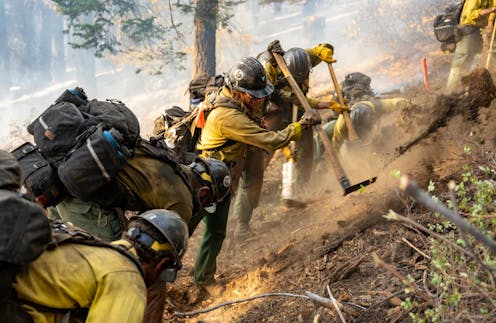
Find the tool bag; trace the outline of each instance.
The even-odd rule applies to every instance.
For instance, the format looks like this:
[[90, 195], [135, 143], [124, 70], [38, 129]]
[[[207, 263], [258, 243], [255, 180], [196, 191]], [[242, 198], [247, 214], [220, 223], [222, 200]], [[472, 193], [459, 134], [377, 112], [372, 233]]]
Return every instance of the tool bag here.
[[434, 34], [437, 40], [442, 43], [442, 48], [452, 48], [452, 51], [454, 51], [455, 46], [448, 47], [447, 44], [456, 44], [460, 40], [460, 36], [458, 31], [461, 15], [465, 1], [466, 0], [461, 0], [458, 4], [447, 7], [444, 14], [441, 14], [435, 17], [433, 24]]
[[24, 186], [34, 197], [37, 202], [43, 206], [47, 207], [55, 205], [61, 201], [67, 196], [67, 192], [64, 186], [58, 177], [57, 170], [51, 162], [47, 160], [39, 150], [31, 142], [26, 142], [11, 152], [18, 161], [21, 169], [21, 180]]
[[86, 119], [78, 107], [71, 103], [67, 102], [59, 102], [49, 107], [37, 118], [28, 126], [28, 132], [34, 136], [34, 140], [40, 152], [50, 160], [55, 161], [63, 157], [74, 145], [78, 136], [82, 134], [86, 129]]
[[70, 195], [78, 198], [84, 201], [90, 201], [105, 207], [109, 207], [117, 205], [122, 198], [123, 194], [116, 182], [115, 177], [130, 156], [129, 152], [123, 145], [124, 139], [120, 132], [113, 128], [109, 130], [104, 130], [104, 125], [98, 124], [92, 133], [68, 154], [58, 168], [58, 176]]

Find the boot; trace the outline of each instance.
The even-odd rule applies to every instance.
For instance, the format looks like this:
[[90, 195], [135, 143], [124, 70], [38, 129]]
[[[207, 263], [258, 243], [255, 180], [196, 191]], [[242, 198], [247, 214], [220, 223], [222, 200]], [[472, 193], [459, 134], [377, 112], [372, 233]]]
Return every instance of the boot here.
[[248, 223], [240, 222], [238, 225], [235, 236], [236, 236], [236, 239], [241, 242], [253, 236], [254, 235], [250, 228], [249, 224]]
[[215, 280], [205, 285], [201, 285], [201, 286], [207, 293], [210, 297], [214, 298], [221, 297], [225, 291], [225, 287], [216, 281]]

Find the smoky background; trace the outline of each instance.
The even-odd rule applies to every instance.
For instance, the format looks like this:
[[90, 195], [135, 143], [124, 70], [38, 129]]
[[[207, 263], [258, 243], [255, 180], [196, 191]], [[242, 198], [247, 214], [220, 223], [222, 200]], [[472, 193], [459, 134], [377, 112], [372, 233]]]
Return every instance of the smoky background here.
[[[439, 45], [433, 35], [431, 25], [435, 16], [453, 1], [441, 0], [401, 1], [393, 0], [364, 0], [350, 1], [338, 0], [270, 1], [248, 0], [234, 8], [232, 17], [226, 27], [217, 30], [216, 59], [216, 74], [224, 72], [238, 59], [245, 56], [257, 56], [273, 39], [278, 39], [285, 50], [294, 47], [312, 47], [322, 42], [334, 45], [337, 62], [334, 66], [339, 80], [343, 79], [345, 74], [358, 71], [365, 73], [372, 77], [372, 86], [377, 93], [385, 92], [404, 87], [421, 80], [420, 58], [431, 55], [439, 55]], [[136, 67], [132, 65], [132, 60], [117, 55], [113, 57], [95, 58], [90, 50], [76, 50], [67, 45], [71, 40], [69, 35], [56, 32], [51, 33], [63, 39], [42, 39], [37, 46], [51, 46], [48, 50], [53, 56], [49, 67], [36, 49], [29, 46], [43, 35], [48, 34], [48, 29], [64, 25], [62, 16], [54, 11], [51, 1], [41, 0], [0, 0], [0, 27], [0, 31], [5, 30], [7, 40], [0, 51], [1, 66], [0, 77], [0, 148], [11, 149], [30, 138], [25, 129], [26, 125], [52, 103], [65, 89], [80, 86], [86, 90], [89, 98], [116, 98], [121, 100], [135, 112], [140, 120], [143, 136], [150, 134], [154, 119], [165, 109], [175, 105], [188, 109], [187, 87], [192, 76], [193, 16], [182, 14], [177, 10], [171, 12], [182, 40], [174, 45], [188, 54], [181, 69], [176, 64], [168, 65], [161, 75], [136, 74]], [[314, 68], [310, 77], [312, 90], [310, 94], [329, 93], [334, 89], [326, 66], [320, 64]], [[171, 15], [164, 1], [161, 19], [169, 19]], [[83, 75], [94, 69], [94, 75]]]

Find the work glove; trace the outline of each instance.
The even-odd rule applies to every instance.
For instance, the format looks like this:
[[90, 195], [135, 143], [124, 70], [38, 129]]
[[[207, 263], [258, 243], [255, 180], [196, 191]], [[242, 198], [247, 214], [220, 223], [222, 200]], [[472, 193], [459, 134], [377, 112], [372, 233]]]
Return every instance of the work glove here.
[[322, 43], [320, 44], [314, 48], [314, 52], [317, 57], [323, 61], [328, 62], [326, 63], [331, 63], [333, 62], [333, 58], [334, 48], [333, 46], [327, 43]]
[[341, 103], [335, 102], [331, 102], [328, 108], [339, 114], [340, 114], [344, 112], [350, 112], [350, 108], [348, 106], [340, 104]]
[[316, 110], [312, 109], [312, 110], [305, 112], [299, 122], [302, 126], [305, 129], [310, 127], [311, 126], [321, 123], [321, 119], [320, 115]]
[[271, 53], [275, 53], [273, 52], [280, 54], [281, 56], [284, 55], [284, 51], [281, 46], [279, 40], [275, 40], [268, 44], [267, 50]]

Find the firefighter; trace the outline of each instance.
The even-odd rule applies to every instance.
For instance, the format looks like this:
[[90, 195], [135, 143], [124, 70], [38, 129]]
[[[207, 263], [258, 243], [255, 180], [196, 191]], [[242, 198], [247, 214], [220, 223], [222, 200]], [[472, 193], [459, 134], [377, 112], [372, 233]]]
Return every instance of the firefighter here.
[[470, 72], [475, 56], [482, 51], [483, 41], [481, 31], [488, 26], [488, 21], [494, 21], [494, 13], [496, 10], [496, 2], [493, 0], [467, 0], [464, 4], [461, 15], [458, 30], [458, 34], [461, 38], [456, 44], [456, 46], [447, 83], [447, 90], [451, 92], [460, 86], [460, 81], [462, 76]]
[[[299, 140], [303, 130], [320, 121], [320, 116], [314, 111], [307, 113], [297, 122], [292, 123], [280, 131], [271, 131], [262, 127], [262, 119], [267, 99], [273, 90], [273, 85], [268, 79], [265, 71], [261, 63], [253, 57], [246, 57], [234, 64], [227, 73], [225, 81], [226, 85], [222, 87], [214, 102], [214, 106], [206, 120], [197, 148], [206, 157], [219, 159], [230, 165], [232, 176], [232, 192], [236, 191], [237, 185], [242, 172], [246, 170], [246, 161], [254, 148], [269, 151], [273, 151], [287, 145], [293, 140]], [[195, 268], [195, 280], [198, 285], [203, 286], [208, 293], [214, 296], [221, 294], [224, 288], [215, 281], [214, 275], [216, 271], [216, 258], [220, 251], [225, 237], [230, 201], [230, 195], [217, 205], [215, 216], [205, 218], [205, 231], [196, 262], [205, 264], [204, 268]]]
[[[382, 114], [392, 112], [410, 104], [408, 100], [400, 97], [386, 98], [379, 98], [371, 87], [371, 78], [360, 72], [354, 72], [346, 75], [344, 80], [341, 84], [343, 97], [350, 103], [351, 108], [350, 117], [353, 128], [356, 132], [362, 144], [370, 143], [374, 139], [375, 130], [380, 127], [380, 119]], [[331, 141], [334, 148], [339, 151], [344, 143], [348, 141], [348, 133], [344, 118], [341, 114], [336, 120], [332, 120], [322, 125], [323, 130]], [[314, 163], [319, 162], [323, 153], [323, 145], [317, 134], [314, 138]]]
[[[263, 121], [264, 127], [270, 130], [282, 130], [293, 121], [293, 105], [299, 107], [297, 117], [301, 117], [303, 109], [285, 77], [273, 57], [272, 51], [282, 55], [289, 70], [305, 95], [309, 89], [309, 77], [311, 69], [322, 61], [332, 62], [333, 48], [330, 44], [320, 44], [314, 48], [305, 50], [301, 48], [292, 48], [286, 51], [282, 49], [280, 44], [277, 40], [270, 43], [266, 51], [261, 52], [257, 57], [264, 67], [268, 78], [274, 85], [274, 90], [269, 97], [270, 103], [268, 110], [264, 115]], [[270, 161], [272, 154], [253, 147], [248, 157], [247, 168], [241, 175], [239, 183], [239, 189], [235, 197], [233, 209], [233, 215], [238, 221], [235, 235], [240, 241], [245, 239], [253, 234], [249, 225], [253, 211], [257, 207], [261, 192], [264, 170]], [[309, 179], [312, 171], [312, 158], [313, 152], [312, 129], [308, 128], [302, 131], [302, 138], [295, 144], [296, 173], [297, 181], [300, 186]], [[339, 114], [349, 109], [335, 101], [324, 101], [307, 97], [308, 102], [313, 109], [330, 109]], [[286, 205], [291, 207], [295, 203]]]
[[173, 281], [177, 270], [181, 267], [181, 259], [187, 249], [188, 230], [185, 222], [174, 211], [164, 210], [151, 210], [132, 218], [127, 232], [123, 235], [123, 239], [113, 242], [114, 248], [98, 246], [84, 243], [66, 242], [45, 251], [39, 258], [25, 266], [17, 276], [14, 286], [17, 294], [17, 301], [35, 322], [85, 321], [90, 322], [142, 322], [147, 300], [146, 288], [162, 279]]

